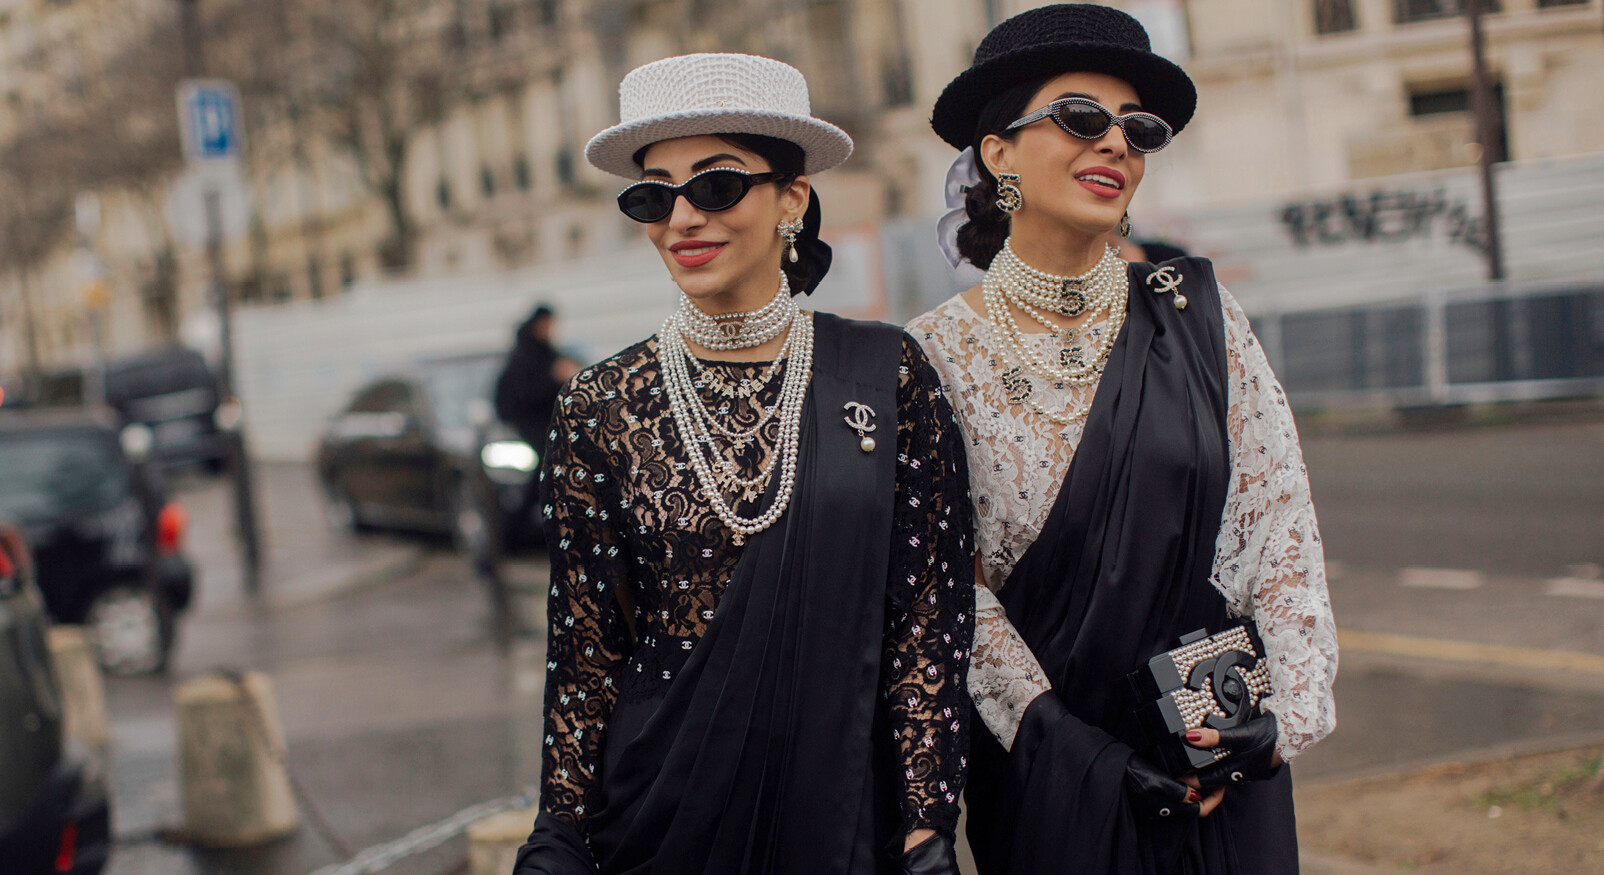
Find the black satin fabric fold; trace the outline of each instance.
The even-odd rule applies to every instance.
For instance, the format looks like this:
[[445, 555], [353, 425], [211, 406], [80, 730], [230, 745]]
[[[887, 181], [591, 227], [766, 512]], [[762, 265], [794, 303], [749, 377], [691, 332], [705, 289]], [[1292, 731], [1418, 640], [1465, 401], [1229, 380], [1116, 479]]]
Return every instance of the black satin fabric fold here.
[[[1223, 627], [1228, 607], [1209, 579], [1230, 474], [1223, 316], [1211, 264], [1205, 259], [1181, 258], [1159, 265], [1131, 264], [1127, 322], [1111, 353], [1079, 446], [1042, 533], [1022, 557], [998, 596], [1013, 624], [1041, 663], [1058, 699], [1031, 703], [1010, 752], [986, 734], [976, 733], [968, 787], [969, 837], [983, 875], [1073, 871], [1090, 875], [1284, 875], [1298, 871], [1288, 769], [1271, 783], [1227, 789], [1227, 804], [1209, 819], [1144, 819], [1134, 814], [1124, 798], [1124, 765], [1140, 743], [1122, 678], [1189, 630]], [[1181, 274], [1188, 307], [1178, 311], [1162, 282], [1146, 282], [1159, 266]]]
[[855, 400], [877, 411], [880, 434], [894, 433], [901, 332], [895, 328], [815, 314], [814, 371], [804, 419], [795, 490], [788, 509], [775, 526], [751, 538], [703, 636], [663, 698], [621, 706], [610, 721], [602, 778], [605, 806], [591, 817], [590, 847], [601, 873], [672, 875], [711, 873], [845, 873], [867, 875], [889, 872], [894, 860], [885, 850], [897, 821], [890, 746], [877, 743], [878, 690], [895, 479], [895, 450], [889, 440], [873, 453], [862, 452], [857, 434], [844, 423], [843, 404]]

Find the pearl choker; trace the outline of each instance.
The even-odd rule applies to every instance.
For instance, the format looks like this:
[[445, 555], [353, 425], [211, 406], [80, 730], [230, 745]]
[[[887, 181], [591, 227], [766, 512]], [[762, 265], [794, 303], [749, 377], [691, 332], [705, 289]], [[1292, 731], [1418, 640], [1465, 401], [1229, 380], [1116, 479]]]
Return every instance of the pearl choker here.
[[722, 351], [748, 348], [761, 345], [773, 339], [789, 326], [799, 309], [790, 293], [788, 284], [782, 272], [782, 281], [774, 298], [759, 310], [716, 315], [710, 315], [701, 310], [682, 292], [679, 307], [676, 313], [680, 330], [688, 339], [709, 350]]

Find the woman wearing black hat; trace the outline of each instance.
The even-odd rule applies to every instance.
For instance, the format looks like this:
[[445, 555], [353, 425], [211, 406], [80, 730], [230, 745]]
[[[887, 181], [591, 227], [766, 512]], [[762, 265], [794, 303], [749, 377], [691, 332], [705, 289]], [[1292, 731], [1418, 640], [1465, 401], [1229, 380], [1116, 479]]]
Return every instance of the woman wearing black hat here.
[[[1150, 51], [1146, 32], [1127, 14], [1101, 6], [1065, 3], [1028, 12], [1000, 24], [979, 44], [973, 66], [950, 84], [934, 108], [933, 128], [962, 154], [954, 172], [969, 179], [962, 224], [949, 222], [959, 254], [986, 272], [984, 282], [911, 323], [943, 378], [967, 437], [976, 520], [977, 629], [969, 687], [988, 734], [975, 733], [968, 792], [969, 836], [983, 873], [1289, 873], [1298, 868], [1288, 761], [1332, 730], [1336, 642], [1308, 482], [1287, 404], [1241, 310], [1216, 282], [1204, 258], [1126, 265], [1106, 243], [1157, 153], [1192, 117], [1197, 95], [1185, 72]], [[1231, 652], [1209, 650], [1206, 675], [1183, 670], [1182, 682], [1197, 686], [1175, 713], [1185, 723], [1169, 742], [1139, 717], [1127, 677], [1192, 632], [1223, 633], [1243, 618], [1256, 622], [1265, 668], [1249, 673]], [[1192, 768], [1182, 736], [1204, 763]]]
[[914, 340], [898, 328], [802, 311], [791, 294], [811, 291], [830, 267], [830, 248], [817, 238], [821, 212], [808, 178], [846, 160], [852, 144], [843, 131], [810, 115], [807, 87], [799, 71], [777, 61], [748, 55], [700, 54], [665, 59], [631, 71], [620, 87], [622, 122], [592, 139], [585, 154], [596, 167], [631, 179], [618, 202], [662, 257], [680, 292], [678, 308], [657, 334], [578, 374], [557, 400], [542, 473], [552, 560], [541, 813], [516, 865], [519, 875], [601, 873], [800, 875], [957, 875], [953, 846], [968, 737], [966, 674], [972, 636], [971, 523], [962, 445], [938, 378]]

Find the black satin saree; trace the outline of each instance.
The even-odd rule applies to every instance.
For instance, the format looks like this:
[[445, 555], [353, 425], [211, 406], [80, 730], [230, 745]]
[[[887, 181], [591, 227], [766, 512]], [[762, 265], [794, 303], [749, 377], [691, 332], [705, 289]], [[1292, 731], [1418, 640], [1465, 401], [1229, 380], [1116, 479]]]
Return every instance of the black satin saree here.
[[704, 873], [844, 873], [868, 875], [887, 871], [892, 859], [886, 851], [898, 819], [890, 744], [878, 745], [879, 689], [896, 452], [891, 439], [869, 454], [860, 449], [858, 434], [843, 423], [843, 405], [854, 400], [879, 412], [878, 435], [894, 434], [901, 331], [816, 313], [813, 376], [804, 413], [795, 489], [789, 508], [775, 525], [751, 538], [704, 634], [663, 697], [620, 705], [611, 718], [601, 777], [605, 806], [591, 817], [589, 847], [568, 823], [543, 812], [520, 856], [518, 872], [699, 874]]
[[[1184, 257], [1164, 263], [1171, 271], [1150, 281], [1155, 265], [1131, 264], [1128, 320], [1110, 355], [1077, 451], [1041, 534], [1023, 556], [998, 595], [1010, 619], [1040, 662], [1055, 691], [1029, 706], [1010, 752], [984, 733], [975, 734], [968, 793], [968, 835], [983, 874], [1064, 872], [1119, 875], [1282, 875], [1298, 871], [1289, 769], [1270, 782], [1229, 788], [1224, 806], [1209, 818], [1144, 819], [1134, 814], [1125, 800], [1124, 771], [1138, 736], [1122, 678], [1183, 634], [1199, 628], [1218, 630], [1227, 622], [1227, 605], [1209, 579], [1230, 473], [1227, 421], [1227, 377], [1221, 304], [1209, 261]], [[1178, 272], [1189, 306], [1178, 311], [1165, 281]]]

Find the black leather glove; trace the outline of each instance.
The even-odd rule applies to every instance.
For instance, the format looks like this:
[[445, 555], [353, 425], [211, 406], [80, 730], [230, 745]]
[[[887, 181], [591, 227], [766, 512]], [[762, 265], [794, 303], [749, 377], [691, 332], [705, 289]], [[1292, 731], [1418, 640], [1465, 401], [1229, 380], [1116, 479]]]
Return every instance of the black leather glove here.
[[1276, 775], [1281, 767], [1273, 762], [1278, 736], [1278, 724], [1274, 713], [1267, 712], [1236, 727], [1220, 730], [1220, 741], [1217, 747], [1230, 752], [1225, 758], [1201, 769], [1196, 774], [1199, 782], [1205, 790], [1241, 782], [1266, 780]]
[[938, 833], [904, 852], [900, 857], [898, 863], [898, 875], [960, 875], [954, 844], [946, 837]]
[[1133, 809], [1140, 815], [1156, 818], [1185, 817], [1197, 817], [1200, 812], [1200, 803], [1187, 801], [1191, 796], [1191, 788], [1169, 776], [1140, 755], [1133, 755], [1127, 765], [1124, 782]]

